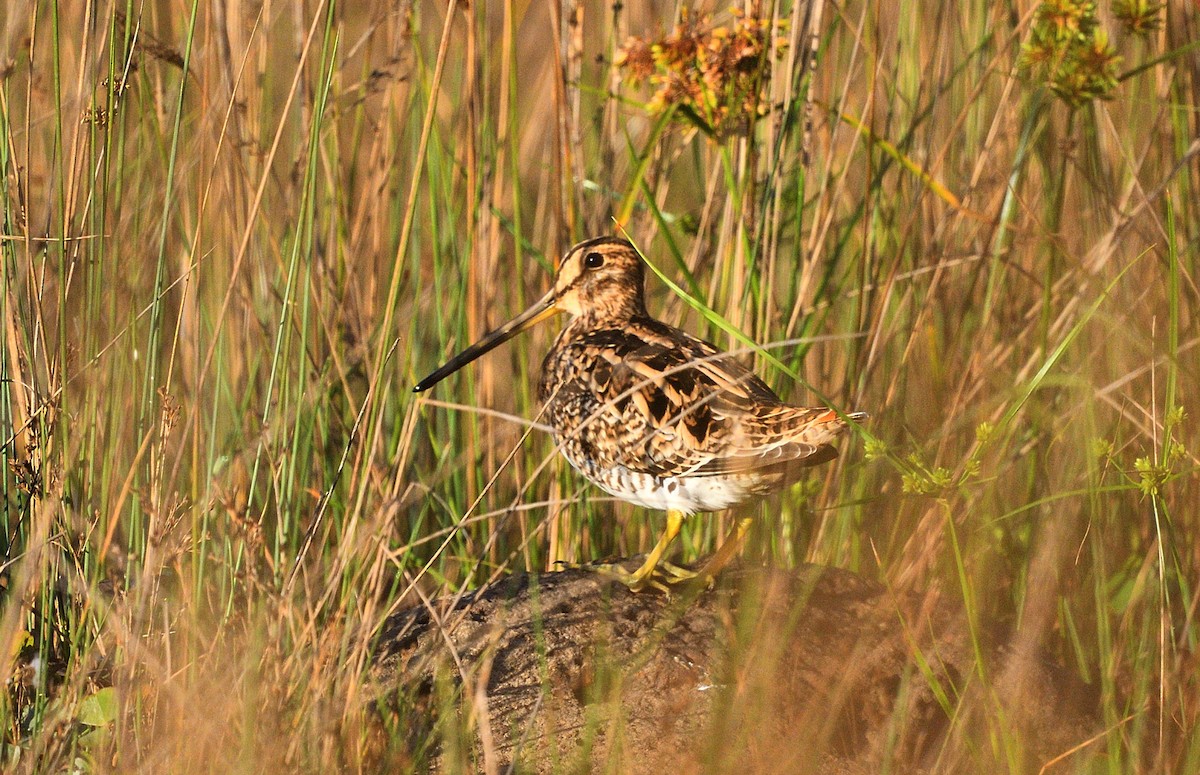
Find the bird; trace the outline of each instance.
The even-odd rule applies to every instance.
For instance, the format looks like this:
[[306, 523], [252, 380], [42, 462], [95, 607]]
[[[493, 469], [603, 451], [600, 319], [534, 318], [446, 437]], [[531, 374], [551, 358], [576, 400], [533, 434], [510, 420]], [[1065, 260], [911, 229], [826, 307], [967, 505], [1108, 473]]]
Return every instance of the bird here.
[[688, 515], [722, 510], [784, 488], [798, 480], [807, 468], [836, 458], [835, 438], [869, 417], [865, 412], [842, 413], [830, 407], [803, 407], [784, 403], [765, 382], [716, 346], [649, 316], [644, 302], [645, 269], [640, 252], [626, 239], [604, 236], [583, 241], [570, 248], [558, 262], [554, 286], [528, 309], [457, 354], [414, 386], [419, 394], [521, 332], [562, 312], [570, 317], [543, 360], [538, 392], [544, 418], [561, 453], [583, 477], [618, 499], [666, 512], [666, 528], [640, 566], [633, 572], [616, 563], [591, 566], [637, 591], [699, 578], [710, 584], [738, 551], [752, 520], [741, 518], [716, 551], [698, 570], [685, 569], [663, 560]]

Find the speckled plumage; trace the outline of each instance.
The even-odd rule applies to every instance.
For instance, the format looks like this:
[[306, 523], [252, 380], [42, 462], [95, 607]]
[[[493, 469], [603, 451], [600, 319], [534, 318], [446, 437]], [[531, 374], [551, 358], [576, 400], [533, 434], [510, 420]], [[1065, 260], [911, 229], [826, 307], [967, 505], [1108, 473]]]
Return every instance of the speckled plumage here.
[[[635, 589], [652, 583], [661, 557], [677, 533], [684, 514], [722, 509], [779, 489], [795, 481], [804, 468], [837, 457], [831, 442], [848, 427], [846, 420], [863, 421], [864, 412], [842, 416], [832, 409], [796, 407], [782, 402], [764, 382], [714, 346], [648, 316], [644, 303], [644, 266], [630, 242], [608, 237], [585, 241], [570, 249], [560, 262], [553, 289], [526, 311], [454, 357], [413, 388], [420, 392], [521, 331], [560, 311], [572, 316], [544, 359], [539, 391], [545, 418], [568, 461], [588, 479], [617, 498], [669, 512], [667, 528], [641, 568], [632, 575], [618, 566], [602, 566]], [[748, 524], [745, 519], [699, 574], [710, 578], [733, 556]], [[674, 568], [671, 582], [697, 575]]]
[[688, 513], [719, 510], [784, 487], [797, 479], [804, 468], [837, 456], [830, 443], [847, 425], [832, 409], [794, 407], [782, 402], [764, 382], [712, 345], [650, 317], [644, 308], [642, 260], [626, 241], [604, 238], [579, 244], [564, 257], [563, 268], [592, 252], [603, 256], [602, 266], [580, 273], [577, 285], [582, 310], [560, 333], [543, 364], [539, 395], [565, 457], [586, 477], [612, 495], [650, 508], [675, 509]]

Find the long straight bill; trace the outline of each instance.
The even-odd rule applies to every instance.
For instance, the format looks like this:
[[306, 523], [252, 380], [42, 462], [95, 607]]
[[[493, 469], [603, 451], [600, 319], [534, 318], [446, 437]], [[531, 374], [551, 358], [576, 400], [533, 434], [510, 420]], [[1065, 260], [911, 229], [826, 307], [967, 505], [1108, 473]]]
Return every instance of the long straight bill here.
[[525, 330], [559, 312], [555, 305], [554, 290], [552, 289], [544, 297], [518, 316], [495, 330], [485, 335], [478, 341], [459, 353], [423, 379], [413, 388], [413, 392], [423, 392], [464, 366]]

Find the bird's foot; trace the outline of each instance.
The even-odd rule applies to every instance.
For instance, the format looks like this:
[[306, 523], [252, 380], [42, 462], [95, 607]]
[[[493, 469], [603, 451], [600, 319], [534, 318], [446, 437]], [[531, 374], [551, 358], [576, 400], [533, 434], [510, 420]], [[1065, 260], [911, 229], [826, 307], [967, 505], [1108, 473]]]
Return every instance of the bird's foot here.
[[574, 568], [596, 573], [611, 580], [622, 583], [633, 592], [640, 592], [652, 588], [669, 596], [680, 588], [693, 582], [702, 583], [709, 587], [713, 585], [713, 577], [703, 573], [703, 569], [695, 570], [664, 561], [660, 561], [652, 566], [644, 564], [635, 571], [630, 571], [618, 563], [593, 563], [581, 564], [559, 561], [557, 565], [564, 568]]
[[669, 584], [678, 584], [694, 580], [701, 575], [699, 571], [664, 561], [659, 563], [658, 568]]
[[635, 571], [629, 571], [619, 564], [611, 563], [601, 563], [588, 566], [586, 568], [605, 577], [623, 584], [631, 591], [636, 593], [652, 588], [664, 593], [669, 596], [671, 592], [669, 585], [670, 577], [660, 572], [655, 568], [640, 567]]
[[607, 579], [621, 583], [631, 591], [637, 593], [651, 588], [670, 596], [673, 586], [690, 580], [695, 576], [695, 572], [670, 563], [661, 562], [651, 568], [645, 564], [634, 571], [628, 570], [619, 563], [574, 563], [559, 561], [557, 565], [563, 568], [579, 569], [598, 574]]

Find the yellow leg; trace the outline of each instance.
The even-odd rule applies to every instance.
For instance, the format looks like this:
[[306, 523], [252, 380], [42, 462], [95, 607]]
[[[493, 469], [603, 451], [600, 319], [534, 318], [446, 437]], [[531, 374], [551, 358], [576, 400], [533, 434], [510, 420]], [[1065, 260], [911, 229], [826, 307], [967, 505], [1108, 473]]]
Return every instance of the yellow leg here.
[[[657, 562], [658, 574], [664, 576], [662, 580], [671, 585], [680, 584], [697, 578], [710, 586], [719, 573], [738, 553], [752, 521], [750, 518], [742, 518], [707, 562], [696, 571], [680, 567], [668, 562]], [[647, 571], [645, 564], [640, 570], [629, 576], [634, 577], [645, 570], [648, 576], [644, 582], [665, 590], [661, 582], [656, 579], [649, 579], [648, 575], [655, 570]]]
[[663, 556], [680, 531], [684, 517], [683, 512], [668, 509], [666, 527], [655, 545], [639, 568], [631, 573], [619, 565], [609, 564], [584, 566], [624, 583], [631, 591], [638, 592], [650, 586], [669, 592], [669, 588], [663, 584], [677, 584], [698, 578], [711, 585], [717, 575], [737, 554], [752, 521], [749, 517], [741, 519], [710, 559], [699, 570], [693, 571], [662, 561]]
[[633, 591], [640, 591], [649, 586], [665, 589], [654, 577], [663, 556], [680, 531], [685, 516], [683, 512], [668, 509], [666, 527], [655, 545], [639, 568], [631, 573], [616, 565], [603, 565], [589, 566], [597, 571], [621, 581]]
[[715, 553], [695, 575], [711, 584], [717, 575], [737, 554], [752, 521], [750, 518], [742, 518]]

